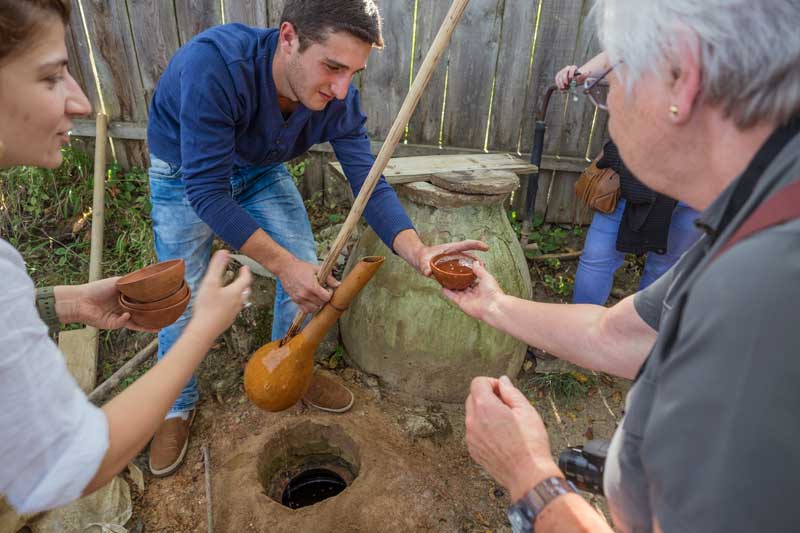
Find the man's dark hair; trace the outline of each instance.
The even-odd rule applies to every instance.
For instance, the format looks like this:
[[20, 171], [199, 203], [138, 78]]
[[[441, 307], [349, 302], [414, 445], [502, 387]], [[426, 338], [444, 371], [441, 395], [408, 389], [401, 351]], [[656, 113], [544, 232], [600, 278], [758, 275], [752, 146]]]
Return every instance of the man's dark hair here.
[[301, 53], [313, 43], [323, 44], [330, 33], [346, 32], [361, 40], [378, 48], [382, 48], [384, 44], [382, 33], [382, 24], [378, 8], [373, 0], [287, 0], [281, 18], [281, 23], [288, 22], [293, 25], [299, 37]]

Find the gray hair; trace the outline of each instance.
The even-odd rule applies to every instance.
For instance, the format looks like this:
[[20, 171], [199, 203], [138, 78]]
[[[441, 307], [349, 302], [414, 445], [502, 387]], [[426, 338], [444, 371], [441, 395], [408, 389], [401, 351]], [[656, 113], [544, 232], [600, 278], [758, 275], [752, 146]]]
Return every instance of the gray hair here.
[[624, 60], [624, 79], [629, 88], [645, 72], [664, 73], [664, 61], [675, 57], [679, 49], [687, 43], [698, 45], [701, 70], [701, 98], [710, 105], [718, 107], [742, 129], [764, 122], [783, 124], [800, 112], [800, 7], [796, 0], [597, 0], [594, 9], [601, 42], [611, 61]]

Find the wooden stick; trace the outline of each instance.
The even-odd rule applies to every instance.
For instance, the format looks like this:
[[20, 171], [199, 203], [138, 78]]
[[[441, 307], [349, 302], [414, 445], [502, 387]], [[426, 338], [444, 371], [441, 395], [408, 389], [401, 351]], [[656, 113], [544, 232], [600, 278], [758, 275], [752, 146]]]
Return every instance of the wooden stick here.
[[534, 261], [542, 261], [554, 259], [561, 260], [571, 260], [578, 259], [581, 255], [583, 251], [576, 251], [578, 252], [573, 252], [550, 254], [544, 254], [539, 256], [535, 256], [531, 259]]
[[107, 116], [103, 113], [98, 113], [96, 119], [97, 135], [95, 145], [93, 200], [89, 277], [90, 282], [101, 279], [104, 232], [105, 213], [104, 200], [106, 170]]
[[103, 398], [124, 379], [128, 376], [145, 361], [156, 352], [158, 345], [158, 340], [154, 339], [110, 377], [91, 392], [88, 397], [90, 401], [96, 401]]
[[202, 447], [203, 458], [204, 462], [205, 487], [207, 498], [207, 519], [208, 533], [213, 533], [214, 529], [213, 510], [212, 500], [211, 483], [210, 458], [210, 453], [208, 445], [204, 444]]
[[[452, 35], [466, 8], [469, 0], [454, 0], [408, 93], [380, 151], [340, 231], [318, 273], [318, 281], [323, 285], [331, 272], [341, 251], [358, 222], [375, 187], [393, 154], [418, 103], [424, 90], [431, 78], [438, 62], [444, 53]], [[299, 332], [307, 314], [299, 310], [281, 345]]]

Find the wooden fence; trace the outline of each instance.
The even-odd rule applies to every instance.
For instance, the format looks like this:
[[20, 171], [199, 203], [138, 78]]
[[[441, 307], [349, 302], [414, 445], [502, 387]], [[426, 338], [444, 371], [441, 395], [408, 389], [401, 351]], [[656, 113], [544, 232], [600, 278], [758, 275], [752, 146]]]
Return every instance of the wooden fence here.
[[[471, 0], [447, 52], [408, 126], [406, 138], [397, 155], [482, 151], [531, 152], [535, 114], [547, 87], [553, 83], [554, 74], [564, 65], [583, 62], [599, 50], [588, 14], [592, 0]], [[114, 155], [122, 166], [147, 166], [147, 153], [144, 141], [148, 105], [158, 79], [173, 53], [199, 31], [219, 23], [238, 22], [260, 26], [276, 26], [285, 0], [73, 0], [74, 14], [67, 36], [71, 70], [97, 109], [105, 109], [110, 118]], [[372, 138], [379, 142], [386, 136], [407, 92], [414, 72], [419, 67], [450, 4], [449, 0], [378, 0], [384, 20], [385, 50], [372, 52], [368, 68], [356, 79]], [[576, 99], [559, 94], [550, 102], [537, 210], [555, 223], [572, 221], [576, 210], [572, 186], [587, 158], [600, 149], [605, 135], [605, 113], [596, 114], [594, 107], [582, 94]], [[312, 152], [302, 193], [327, 195], [334, 186], [325, 164], [333, 155], [324, 146]], [[93, 136], [91, 120], [77, 124], [76, 134]]]

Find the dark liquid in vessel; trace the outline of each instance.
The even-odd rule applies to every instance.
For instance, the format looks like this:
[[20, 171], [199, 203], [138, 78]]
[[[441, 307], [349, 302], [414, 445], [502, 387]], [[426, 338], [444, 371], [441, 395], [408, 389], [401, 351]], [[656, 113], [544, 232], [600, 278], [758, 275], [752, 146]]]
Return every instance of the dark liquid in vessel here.
[[436, 262], [436, 266], [443, 271], [448, 273], [461, 274], [470, 274], [474, 271], [469, 266], [465, 266], [461, 261], [457, 259], [452, 260], [444, 261], [437, 263]]

